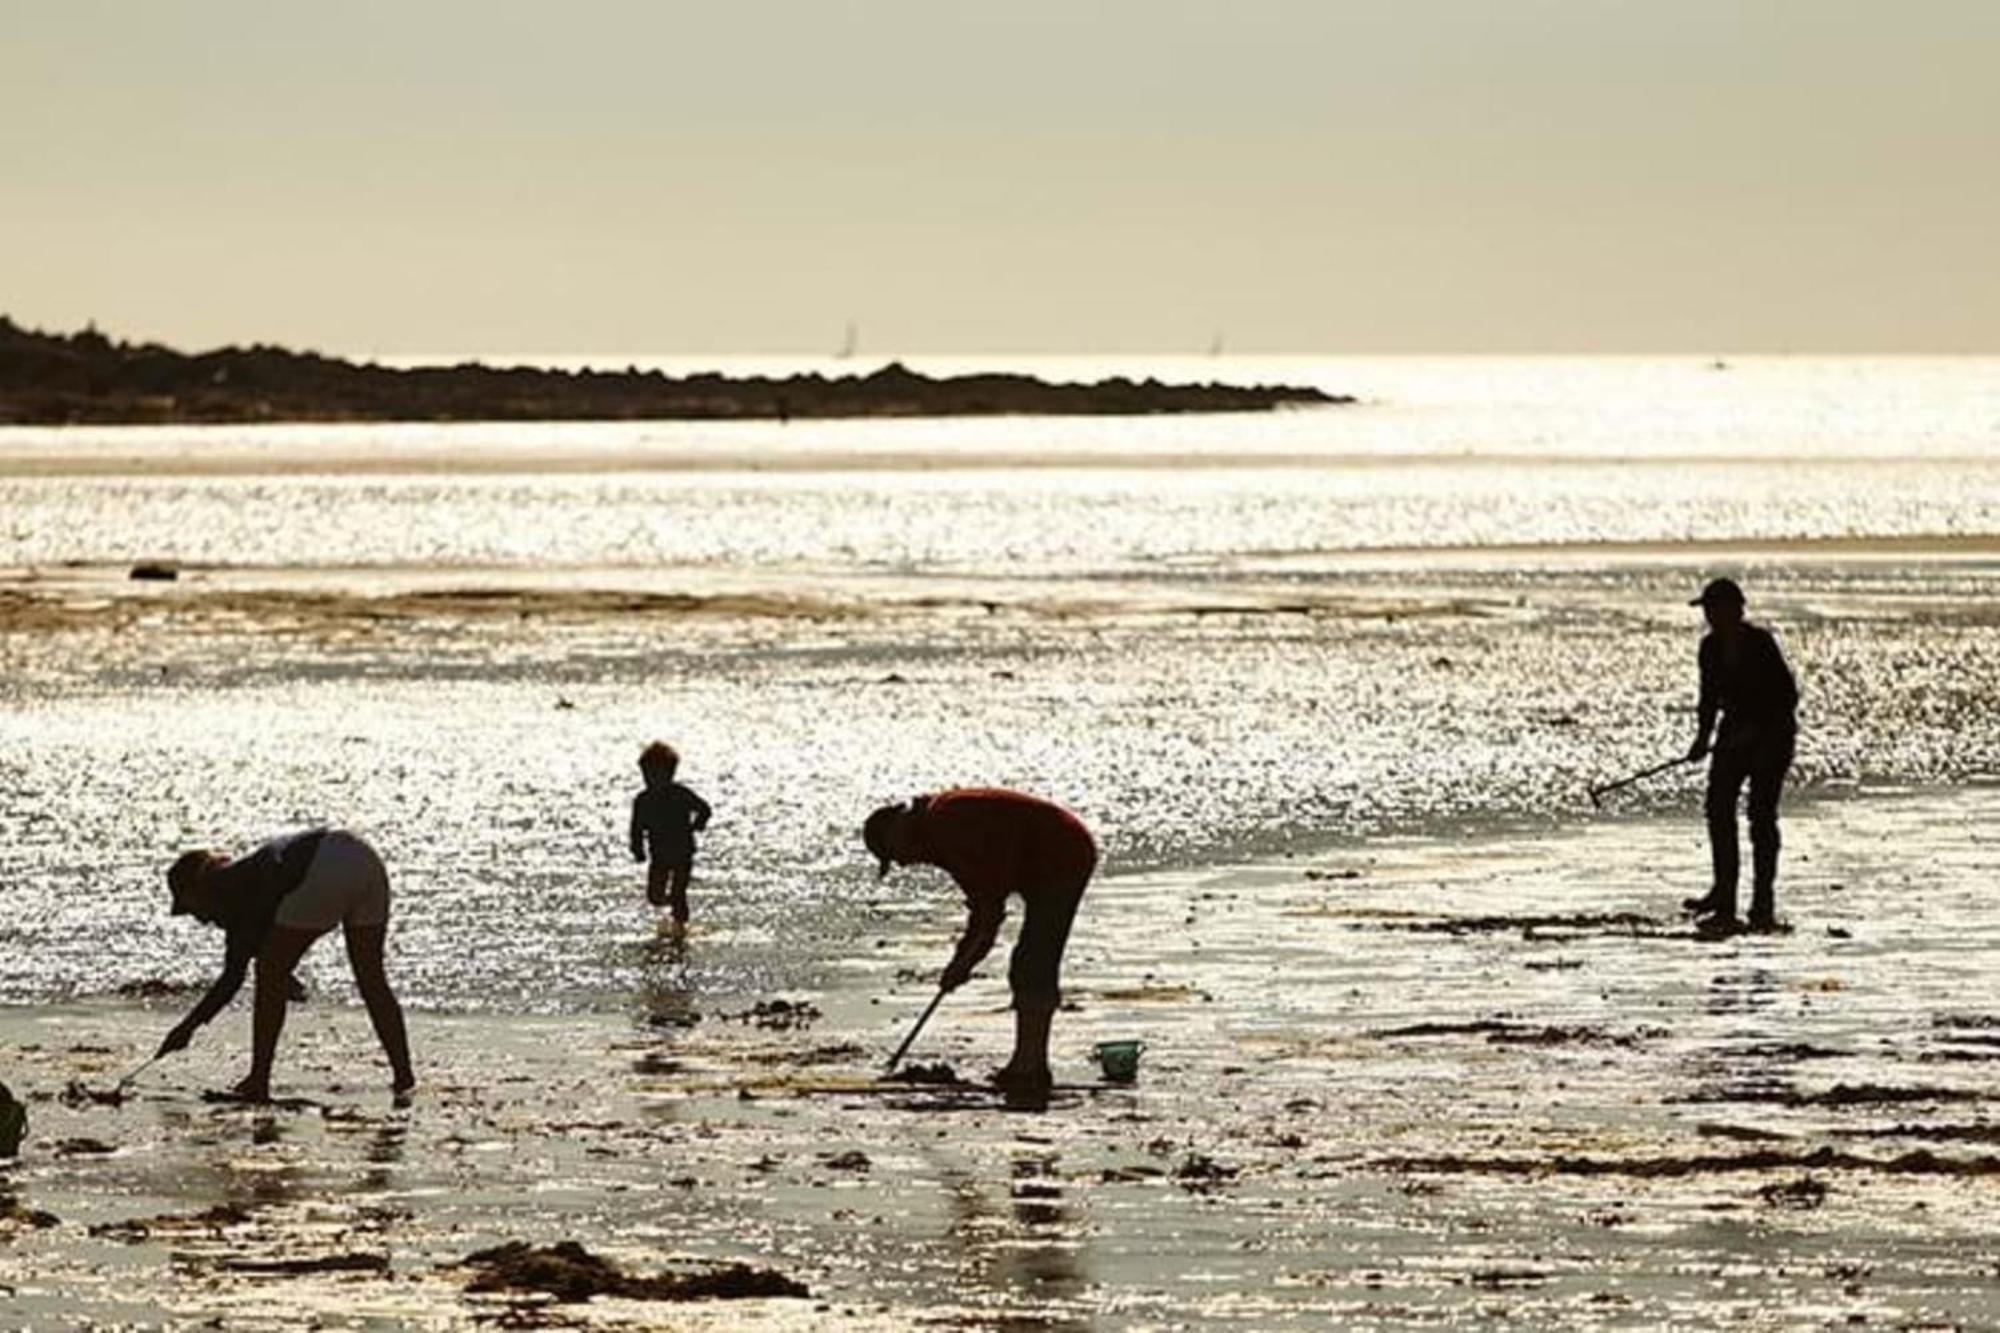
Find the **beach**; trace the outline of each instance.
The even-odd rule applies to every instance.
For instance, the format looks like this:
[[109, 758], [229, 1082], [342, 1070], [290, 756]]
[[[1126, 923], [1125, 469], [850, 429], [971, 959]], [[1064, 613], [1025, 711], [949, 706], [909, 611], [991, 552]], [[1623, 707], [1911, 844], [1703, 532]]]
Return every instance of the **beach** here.
[[[1988, 362], [1353, 361], [1239, 371], [1359, 395], [1359, 405], [1237, 418], [772, 424], [0, 430], [0, 872], [14, 909], [0, 929], [0, 1075], [32, 1117], [19, 1162], [0, 1165], [0, 1313], [13, 1325], [1157, 1328], [1455, 1324], [1493, 1318], [1560, 1327], [1986, 1326], [2000, 1316], [1991, 1090], [1994, 824], [2000, 805], [2000, 463]], [[91, 1099], [144, 1059], [220, 963], [220, 937], [164, 914], [163, 867], [184, 846], [234, 847], [318, 821], [358, 828], [382, 849], [396, 892], [389, 967], [409, 1009], [421, 1088], [398, 1108], [334, 942], [308, 954], [270, 1109], [204, 1103], [242, 1074], [246, 1004], [143, 1076], [122, 1106]], [[1027, 1113], [972, 1085], [1008, 1053], [1004, 955], [942, 1005], [909, 1057], [966, 1083], [883, 1083], [883, 1063], [927, 1003], [964, 911], [941, 874], [873, 875], [857, 827], [873, 804], [968, 781], [1036, 790], [1080, 812], [1106, 852], [1068, 953], [1051, 1106]], [[1592, 804], [1586, 788], [1685, 752], [1694, 724], [1695, 591], [1717, 572], [1741, 578], [1804, 690], [1775, 935], [1699, 940], [1678, 906], [1708, 878], [1697, 770], [1683, 767]], [[639, 746], [659, 735], [683, 751], [682, 778], [713, 803], [684, 941], [659, 935], [623, 841]], [[476, 1290], [482, 1248], [574, 1241], [642, 1277], [745, 1262], [810, 1294], [676, 1302]], [[1092, 1045], [1144, 1041], [1137, 1082], [1106, 1083]]]
[[[413, 1025], [427, 1080], [413, 1107], [392, 1109], [358, 1012], [313, 1000], [294, 1016], [278, 1107], [209, 1107], [196, 1090], [231, 1082], [245, 1034], [235, 1014], [182, 1062], [150, 1071], [124, 1106], [69, 1105], [46, 1090], [108, 1084], [144, 1056], [174, 1003], [95, 1002], [8, 1012], [4, 1034], [13, 1081], [44, 1090], [31, 1106], [38, 1151], [8, 1173], [12, 1198], [62, 1220], [9, 1231], [5, 1299], [23, 1326], [165, 1324], [215, 1313], [242, 1327], [476, 1326], [511, 1308], [579, 1327], [1266, 1327], [1504, 1319], [1567, 1327], [1795, 1326], [1799, 1321], [1977, 1328], [1991, 1319], [2000, 1287], [1985, 1241], [2000, 1213], [1989, 1072], [2000, 1015], [1984, 1002], [1996, 930], [1974, 883], [1994, 866], [2000, 787], [1853, 795], [1811, 802], [1791, 823], [1811, 851], [1787, 902], [1801, 924], [1789, 935], [1702, 942], [1677, 914], [1671, 863], [1699, 850], [1681, 820], [1613, 816], [1571, 833], [1516, 831], [1382, 841], [1333, 856], [1106, 879], [1089, 897], [1058, 1032], [1059, 1089], [1047, 1112], [1019, 1112], [978, 1091], [879, 1082], [884, 1054], [915, 1015], [951, 924], [942, 912], [854, 959], [831, 984], [732, 1012], [708, 1008], [691, 957], [746, 947], [706, 935], [658, 943], [627, 1012], [524, 1019], [431, 1014]], [[736, 1260], [784, 1272], [814, 1295], [730, 1310], [466, 1293], [465, 1255], [508, 1240], [572, 1240], [638, 1271]], [[1004, 989], [992, 979], [951, 998], [912, 1056], [972, 1076], [1005, 1051]], [[1106, 1084], [1087, 1057], [1093, 1041], [1133, 1036], [1148, 1042], [1136, 1084]], [[265, 1267], [359, 1255], [381, 1268], [291, 1276]], [[1905, 865], [1889, 846], [1919, 831], [1927, 856]], [[221, 1223], [177, 1221], [222, 1206]]]

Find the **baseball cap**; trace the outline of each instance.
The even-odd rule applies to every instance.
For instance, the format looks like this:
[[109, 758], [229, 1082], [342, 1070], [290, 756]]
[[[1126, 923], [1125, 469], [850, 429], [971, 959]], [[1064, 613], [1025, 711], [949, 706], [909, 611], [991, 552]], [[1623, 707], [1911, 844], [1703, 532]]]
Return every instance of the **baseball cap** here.
[[891, 864], [887, 842], [889, 829], [902, 810], [898, 804], [878, 807], [867, 817], [862, 830], [863, 841], [867, 849], [878, 861], [878, 879], [886, 876]]
[[1724, 577], [1712, 580], [1705, 585], [1700, 594], [1689, 602], [1689, 606], [1705, 606], [1713, 604], [1732, 604], [1740, 607], [1745, 604], [1746, 598], [1741, 588], [1734, 580]]

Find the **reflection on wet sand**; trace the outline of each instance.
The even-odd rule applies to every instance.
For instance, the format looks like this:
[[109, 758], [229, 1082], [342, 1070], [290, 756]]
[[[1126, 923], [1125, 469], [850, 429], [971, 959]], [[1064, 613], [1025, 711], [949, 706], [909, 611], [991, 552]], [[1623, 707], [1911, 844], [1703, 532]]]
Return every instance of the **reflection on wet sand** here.
[[[1084, 1228], [1072, 1220], [1052, 1155], [1017, 1153], [1008, 1164], [1009, 1179], [999, 1182], [974, 1176], [961, 1166], [945, 1168], [938, 1178], [949, 1205], [943, 1237], [959, 1273], [958, 1290], [974, 1304], [996, 1306], [991, 1315], [1009, 1326], [1024, 1326], [1012, 1322], [1031, 1317], [1035, 1328], [1084, 1329], [1090, 1320], [1068, 1312], [1090, 1282], [1085, 1268]], [[1004, 1188], [1008, 1202], [1003, 1207], [993, 1196]]]
[[363, 1158], [370, 1165], [361, 1173], [361, 1182], [367, 1189], [385, 1191], [394, 1187], [398, 1174], [396, 1169], [404, 1160], [407, 1149], [408, 1124], [386, 1121], [369, 1132]]
[[1710, 978], [1703, 995], [1703, 1012], [1721, 1021], [1711, 1026], [1717, 1038], [1701, 1046], [1690, 1058], [1690, 1073], [1696, 1098], [1722, 1103], [1763, 1100], [1793, 1090], [1791, 1075], [1798, 1062], [1783, 1044], [1788, 1025], [1774, 1012], [1781, 985], [1780, 977], [1754, 964], [1721, 972]]
[[667, 1033], [694, 1027], [702, 1018], [698, 995], [698, 984], [689, 967], [688, 945], [685, 935], [677, 932], [664, 932], [645, 941], [641, 949], [643, 961], [635, 997], [638, 1019], [645, 1027]]

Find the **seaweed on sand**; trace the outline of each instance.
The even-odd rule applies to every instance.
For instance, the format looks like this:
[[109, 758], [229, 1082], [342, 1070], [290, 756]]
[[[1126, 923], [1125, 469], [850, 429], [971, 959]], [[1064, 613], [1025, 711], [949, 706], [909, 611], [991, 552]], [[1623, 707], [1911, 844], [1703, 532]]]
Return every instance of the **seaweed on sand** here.
[[71, 1079], [57, 1097], [64, 1106], [78, 1107], [89, 1105], [121, 1106], [128, 1094], [122, 1085], [107, 1089], [95, 1089], [77, 1079]]
[[1554, 1156], [1479, 1157], [1452, 1154], [1430, 1157], [1392, 1157], [1371, 1162], [1373, 1168], [1397, 1173], [1520, 1176], [1625, 1176], [1639, 1178], [1680, 1178], [1709, 1174], [1795, 1170], [1845, 1170], [1897, 1175], [1974, 1178], [2000, 1175], [2000, 1156], [1942, 1157], [1922, 1149], [1892, 1157], [1876, 1158], [1822, 1146], [1807, 1152], [1763, 1149], [1736, 1154], [1703, 1154], [1605, 1158]]
[[959, 1085], [965, 1082], [948, 1062], [939, 1061], [929, 1064], [919, 1063], [905, 1066], [884, 1076], [885, 1080], [916, 1084], [939, 1085]]
[[22, 1226], [38, 1229], [45, 1229], [59, 1225], [60, 1219], [54, 1214], [45, 1210], [26, 1207], [0, 1180], [0, 1236], [4, 1236], [11, 1227]]
[[1189, 1154], [1173, 1173], [1174, 1180], [1184, 1189], [1196, 1193], [1208, 1193], [1232, 1181], [1240, 1174], [1241, 1168], [1221, 1163], [1199, 1152]]
[[222, 1266], [225, 1270], [237, 1273], [286, 1276], [341, 1272], [364, 1272], [388, 1274], [391, 1263], [386, 1255], [363, 1252], [351, 1252], [296, 1258], [238, 1258], [225, 1260]]
[[196, 1213], [184, 1214], [164, 1214], [151, 1217], [96, 1224], [89, 1227], [89, 1234], [94, 1237], [103, 1237], [131, 1243], [147, 1241], [157, 1231], [173, 1232], [206, 1231], [216, 1236], [227, 1228], [251, 1221], [252, 1213], [247, 1207], [232, 1203], [222, 1203]]
[[1631, 1034], [1614, 1034], [1590, 1026], [1536, 1026], [1505, 1019], [1483, 1019], [1465, 1022], [1424, 1022], [1394, 1028], [1373, 1030], [1364, 1035], [1378, 1039], [1390, 1039], [1458, 1035], [1482, 1035], [1492, 1045], [1551, 1046], [1574, 1044], [1607, 1044], [1625, 1047], [1635, 1046], [1644, 1038], [1665, 1035], [1660, 1029], [1643, 1029]]
[[759, 1000], [748, 1010], [735, 1014], [724, 1014], [724, 1018], [731, 1021], [740, 1021], [767, 1031], [790, 1031], [804, 1028], [824, 1017], [822, 1011], [810, 1001], [793, 1001], [782, 998]]
[[1803, 1092], [1792, 1089], [1702, 1090], [1668, 1100], [1683, 1103], [1725, 1102], [1773, 1105], [1790, 1108], [1833, 1108], [1921, 1103], [1959, 1103], [1989, 1100], [1989, 1093], [1960, 1088], [1837, 1083], [1821, 1092]]
[[871, 1159], [863, 1152], [857, 1149], [833, 1153], [824, 1153], [820, 1155], [820, 1161], [827, 1169], [864, 1173], [869, 1172], [872, 1167]]
[[155, 977], [150, 977], [125, 982], [116, 987], [114, 993], [121, 998], [136, 1000], [171, 999], [195, 994], [205, 989], [204, 984], [178, 981]]
[[516, 1241], [469, 1254], [461, 1264], [480, 1270], [466, 1288], [473, 1292], [521, 1290], [547, 1293], [560, 1302], [577, 1302], [604, 1295], [640, 1300], [683, 1302], [704, 1300], [782, 1297], [806, 1298], [811, 1294], [805, 1285], [776, 1272], [738, 1263], [697, 1274], [641, 1276], [630, 1274], [571, 1240], [544, 1247]]
[[1635, 913], [1598, 913], [1449, 916], [1413, 921], [1376, 921], [1367, 923], [1369, 928], [1386, 931], [1451, 935], [1456, 936], [1518, 933], [1529, 939], [1541, 937], [1564, 938], [1579, 934], [1648, 937], [1683, 933], [1657, 918]]
[[1802, 1211], [1819, 1208], [1828, 1194], [1827, 1185], [1808, 1174], [1792, 1181], [1772, 1183], [1761, 1188], [1757, 1193], [1768, 1206]]

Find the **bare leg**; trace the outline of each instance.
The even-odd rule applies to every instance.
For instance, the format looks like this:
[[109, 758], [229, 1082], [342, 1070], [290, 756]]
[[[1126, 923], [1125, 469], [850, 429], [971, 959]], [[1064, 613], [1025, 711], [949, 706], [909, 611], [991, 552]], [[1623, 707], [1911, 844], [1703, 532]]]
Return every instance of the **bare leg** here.
[[1052, 1019], [1060, 1001], [1060, 963], [1090, 867], [1085, 863], [1073, 885], [1056, 884], [1048, 894], [1028, 897], [1020, 934], [1010, 960], [1009, 981], [1012, 990], [1016, 1033], [1013, 1053], [999, 1074], [999, 1081], [1010, 1090], [1044, 1095], [1053, 1081], [1048, 1057]]
[[386, 925], [348, 925], [344, 927], [345, 942], [351, 969], [375, 1031], [392, 1069], [394, 1091], [401, 1093], [412, 1089], [416, 1082], [411, 1064], [405, 1022], [401, 1006], [389, 984], [385, 968]]
[[275, 925], [268, 932], [256, 962], [253, 1020], [253, 1043], [251, 1072], [235, 1089], [239, 1095], [258, 1100], [268, 1099], [276, 1046], [284, 1024], [293, 969], [320, 932]]
[[683, 864], [672, 867], [670, 874], [669, 900], [673, 919], [677, 925], [686, 925], [689, 915], [687, 892], [691, 878], [691, 865]]
[[1036, 1006], [1015, 1008], [1016, 1035], [1014, 1051], [1003, 1071], [1009, 1079], [1033, 1085], [1046, 1085], [1052, 1081], [1048, 1052], [1054, 1008]]
[[668, 866], [657, 860], [653, 860], [648, 863], [647, 872], [647, 896], [649, 903], [657, 907], [668, 906]]

